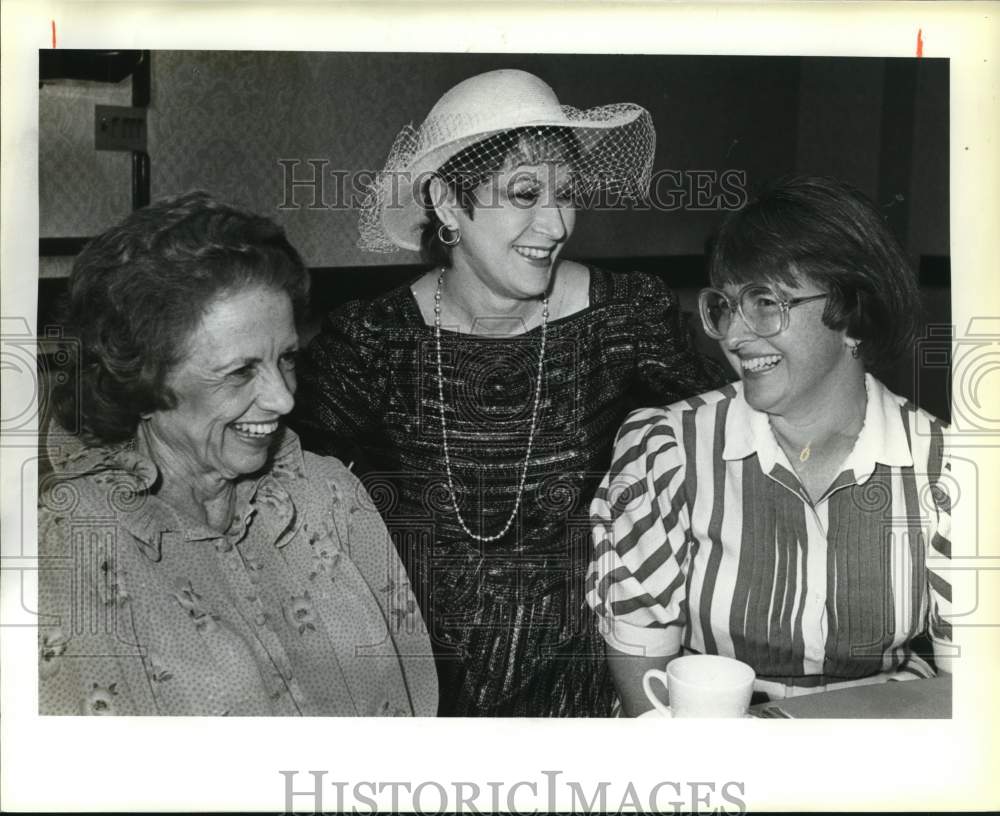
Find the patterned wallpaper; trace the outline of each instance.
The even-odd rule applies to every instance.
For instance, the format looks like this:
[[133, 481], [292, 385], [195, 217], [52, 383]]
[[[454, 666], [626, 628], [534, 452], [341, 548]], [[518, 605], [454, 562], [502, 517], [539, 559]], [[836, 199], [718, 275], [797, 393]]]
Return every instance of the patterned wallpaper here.
[[[826, 75], [802, 74], [799, 59], [707, 58], [634, 56], [410, 54], [173, 51], [153, 53], [149, 141], [153, 198], [199, 188], [277, 219], [311, 266], [402, 264], [417, 261], [413, 253], [371, 254], [357, 250], [357, 213], [345, 206], [309, 207], [311, 192], [300, 187], [294, 194], [298, 208], [280, 209], [285, 196], [282, 160], [298, 160], [297, 178], [312, 175], [307, 160], [325, 161], [324, 199], [330, 205], [338, 198], [334, 170], [349, 174], [380, 168], [400, 126], [420, 122], [441, 93], [465, 77], [497, 67], [519, 67], [539, 74], [555, 88], [563, 103], [584, 107], [629, 100], [651, 109], [659, 138], [655, 168], [682, 171], [737, 169], [745, 171], [751, 184], [776, 175], [831, 166], [874, 194], [872, 156], [878, 156], [881, 61], [855, 61], [841, 83], [837, 61], [827, 61]], [[112, 223], [129, 208], [129, 156], [93, 151], [93, 103], [129, 104], [129, 79], [118, 86], [47, 85], [40, 93], [40, 201], [42, 236], [91, 234]], [[590, 257], [700, 254], [721, 213], [686, 208], [663, 211], [582, 213], [567, 254]], [[913, 251], [947, 254], [947, 200], [924, 202], [920, 224], [945, 225], [916, 235]], [[845, 138], [803, 146], [799, 140], [824, 131], [823, 115], [859, 125], [838, 130]], [[810, 96], [818, 89], [835, 101], [831, 106]], [[939, 155], [932, 141], [921, 157]]]
[[94, 235], [129, 213], [131, 208], [131, 160], [129, 154], [94, 150], [94, 105], [131, 105], [131, 81], [127, 79], [116, 85], [67, 81], [44, 84], [39, 93], [39, 187], [40, 209], [39, 233], [41, 237], [74, 237]]

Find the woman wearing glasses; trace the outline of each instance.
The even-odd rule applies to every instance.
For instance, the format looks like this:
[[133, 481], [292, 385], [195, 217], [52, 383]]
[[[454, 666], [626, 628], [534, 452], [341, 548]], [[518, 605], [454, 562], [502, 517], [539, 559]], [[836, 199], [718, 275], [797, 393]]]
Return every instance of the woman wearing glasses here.
[[[627, 714], [635, 716], [652, 708], [642, 690], [642, 674], [685, 652], [721, 654], [747, 662], [757, 673], [756, 689], [775, 699], [855, 684], [926, 677], [948, 667], [950, 586], [936, 571], [949, 555], [949, 501], [941, 479], [948, 469], [941, 422], [885, 388], [871, 372], [892, 363], [911, 347], [919, 301], [914, 277], [902, 252], [871, 202], [844, 184], [825, 178], [798, 178], [775, 185], [724, 222], [711, 256], [712, 287], [700, 293], [701, 321], [740, 376], [739, 383], [663, 409], [644, 409], [631, 414], [619, 433], [612, 465], [593, 502], [595, 554], [588, 578], [588, 600], [602, 621], [612, 672]], [[933, 654], [918, 654], [915, 639], [927, 634]]]

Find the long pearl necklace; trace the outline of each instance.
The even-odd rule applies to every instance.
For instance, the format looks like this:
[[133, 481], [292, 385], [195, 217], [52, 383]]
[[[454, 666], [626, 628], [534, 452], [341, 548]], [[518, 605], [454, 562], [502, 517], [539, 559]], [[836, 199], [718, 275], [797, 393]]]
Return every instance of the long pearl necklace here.
[[541, 340], [538, 369], [535, 386], [535, 395], [527, 446], [518, 486], [515, 504], [506, 522], [498, 533], [488, 536], [475, 533], [469, 528], [462, 516], [458, 505], [453, 481], [446, 423], [442, 366], [441, 335], [441, 301], [444, 272], [443, 268], [438, 275], [434, 307], [438, 390], [442, 438], [448, 488], [452, 506], [460, 526], [467, 535], [477, 541], [487, 543], [497, 541], [507, 534], [515, 519], [521, 505], [526, 478], [539, 412], [546, 344], [546, 330], [549, 313], [549, 300], [546, 296], [542, 302]]

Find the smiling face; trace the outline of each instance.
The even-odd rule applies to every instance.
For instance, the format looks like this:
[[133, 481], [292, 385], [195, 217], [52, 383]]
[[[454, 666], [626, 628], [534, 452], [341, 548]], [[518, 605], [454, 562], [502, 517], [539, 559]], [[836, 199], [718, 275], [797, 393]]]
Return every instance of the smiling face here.
[[171, 460], [171, 471], [195, 478], [210, 476], [231, 480], [263, 469], [281, 418], [293, 409], [295, 384], [294, 357], [298, 344], [291, 301], [285, 292], [264, 288], [257, 288], [223, 295], [211, 304], [200, 324], [187, 341], [187, 355], [168, 375], [167, 384], [176, 396], [176, 406], [148, 416], [148, 430], [157, 445]]
[[552, 271], [559, 254], [572, 233], [576, 216], [571, 197], [571, 173], [565, 164], [522, 164], [493, 176], [477, 189], [471, 215], [455, 205], [450, 207], [451, 217], [449, 222], [458, 225], [462, 239], [452, 252], [452, 265], [461, 274], [471, 275], [495, 297], [521, 300], [541, 297], [550, 287]]
[[[793, 420], [808, 418], [828, 408], [855, 375], [858, 363], [851, 355], [845, 330], [832, 330], [821, 321], [826, 301], [821, 299], [795, 306], [788, 311], [788, 328], [773, 337], [761, 338], [752, 333], [737, 313], [731, 320], [724, 336], [719, 342], [724, 353], [743, 381], [745, 398], [750, 406], [759, 411]], [[799, 275], [796, 286], [773, 284], [775, 291], [784, 298], [789, 299], [821, 294], [822, 290], [811, 281]], [[731, 298], [736, 298], [742, 284], [728, 284], [721, 288]]]

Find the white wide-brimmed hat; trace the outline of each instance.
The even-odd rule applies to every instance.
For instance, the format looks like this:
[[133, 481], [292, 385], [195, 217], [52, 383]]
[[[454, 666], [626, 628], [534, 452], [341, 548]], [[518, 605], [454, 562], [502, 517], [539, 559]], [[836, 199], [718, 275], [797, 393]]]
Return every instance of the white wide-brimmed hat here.
[[518, 128], [572, 128], [580, 145], [579, 158], [574, 159], [574, 176], [585, 191], [605, 190], [635, 200], [648, 194], [655, 148], [655, 133], [649, 112], [639, 105], [628, 103], [612, 104], [584, 110], [560, 104], [553, 90], [539, 78], [522, 70], [501, 69], [474, 76], [453, 87], [440, 98], [418, 129], [407, 124], [395, 139], [383, 171], [376, 176], [361, 207], [359, 247], [371, 251], [419, 250], [421, 229], [428, 218], [418, 189], [435, 171], [467, 147], [496, 134]]

